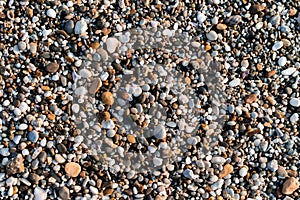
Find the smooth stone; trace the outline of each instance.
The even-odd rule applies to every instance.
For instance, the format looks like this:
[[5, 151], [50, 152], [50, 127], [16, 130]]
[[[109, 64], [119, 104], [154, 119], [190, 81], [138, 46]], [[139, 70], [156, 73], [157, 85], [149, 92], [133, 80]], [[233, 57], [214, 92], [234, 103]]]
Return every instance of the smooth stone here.
[[50, 63], [46, 66], [46, 70], [51, 73], [54, 73], [58, 71], [59, 67], [60, 66], [56, 63], [52, 62]]
[[47, 16], [51, 18], [56, 18], [56, 11], [53, 9], [48, 9], [46, 13]]
[[67, 174], [71, 177], [76, 177], [80, 174], [81, 170], [81, 166], [78, 163], [72, 162], [68, 163], [65, 166], [65, 170]]
[[210, 32], [206, 34], [206, 36], [209, 40], [214, 41], [218, 39], [218, 34], [214, 31], [210, 31]]
[[247, 175], [248, 169], [246, 167], [242, 167], [239, 171], [239, 175], [242, 177], [245, 177]]
[[66, 22], [64, 26], [65, 31], [69, 34], [73, 33], [74, 29], [74, 21], [72, 20], [70, 20]]
[[186, 171], [185, 169], [183, 173], [184, 177], [191, 179], [195, 179], [196, 178], [192, 170], [188, 169], [186, 169]]
[[75, 29], [75, 34], [81, 35], [82, 34], [86, 33], [86, 32], [88, 29], [88, 25], [86, 20], [82, 18], [82, 19], [76, 22]]
[[107, 51], [110, 53], [116, 52], [115, 51], [119, 45], [120, 42], [115, 38], [111, 37], [109, 38], [107, 38], [106, 43]]
[[299, 114], [298, 113], [294, 113], [290, 118], [290, 121], [292, 124], [297, 122], [298, 120], [299, 122]]
[[283, 47], [283, 42], [282, 41], [279, 41], [275, 42], [276, 43], [272, 46], [272, 50], [275, 51], [276, 51]]
[[92, 75], [91, 71], [87, 69], [82, 69], [79, 71], [79, 75], [83, 78], [90, 78]]
[[279, 66], [285, 66], [287, 62], [287, 58], [283, 56], [284, 57], [280, 57], [278, 61]]
[[36, 143], [38, 140], [39, 136], [38, 132], [34, 130], [34, 131], [29, 132], [27, 136], [27, 137], [31, 142]]
[[34, 189], [34, 200], [46, 200], [47, 198], [47, 192], [38, 186]]
[[290, 105], [292, 105], [294, 107], [300, 107], [300, 98], [291, 98], [290, 103], [289, 101]]
[[100, 79], [101, 78], [96, 78], [94, 79], [93, 79], [90, 85], [89, 89], [89, 93], [93, 95], [97, 93], [102, 85], [102, 83]]
[[85, 87], [81, 86], [75, 89], [75, 94], [81, 96], [87, 94], [87, 89]]
[[164, 159], [155, 157], [154, 156], [153, 161], [154, 166], [161, 166], [163, 162], [163, 160]]
[[27, 45], [26, 44], [25, 42], [21, 41], [18, 43], [18, 46], [19, 50], [25, 50]]
[[238, 78], [235, 79], [229, 82], [229, 86], [231, 87], [235, 87], [239, 85], [240, 85], [240, 79]]
[[115, 126], [114, 122], [110, 119], [109, 120], [103, 121], [102, 122], [102, 127], [105, 129], [113, 129]]
[[268, 169], [272, 171], [273, 172], [277, 171], [278, 169], [278, 161], [277, 160], [274, 160], [270, 161], [267, 165]]
[[158, 139], [162, 139], [166, 137], [166, 133], [165, 126], [161, 125], [158, 125], [154, 130], [154, 136]]
[[227, 164], [222, 168], [224, 169], [220, 172], [219, 177], [222, 178], [227, 176], [231, 173], [232, 173], [234, 169], [232, 165], [231, 164]]
[[202, 23], [206, 21], [207, 17], [205, 16], [206, 15], [200, 12], [198, 12], [197, 15], [197, 19], [199, 23]]
[[298, 70], [294, 67], [289, 67], [291, 68], [288, 68], [282, 71], [281, 74], [285, 76], [289, 76], [293, 74], [293, 73], [297, 71]]
[[15, 108], [14, 110], [14, 114], [17, 116], [20, 116], [22, 113], [20, 109], [19, 108]]
[[4, 156], [5, 157], [10, 155], [9, 148], [0, 148], [0, 155]]
[[79, 113], [80, 108], [79, 104], [73, 104], [71, 107], [72, 111], [75, 113]]
[[289, 195], [293, 193], [299, 188], [299, 182], [296, 178], [292, 177], [288, 178], [284, 183], [282, 189], [282, 193], [286, 195]]
[[23, 123], [24, 124], [20, 124], [18, 128], [20, 130], [26, 130], [28, 127], [28, 125]]
[[59, 197], [64, 200], [66, 200], [70, 198], [70, 193], [69, 189], [65, 186], [64, 186], [60, 188], [59, 193]]
[[213, 164], [224, 164], [226, 161], [226, 159], [220, 156], [214, 156], [211, 161]]

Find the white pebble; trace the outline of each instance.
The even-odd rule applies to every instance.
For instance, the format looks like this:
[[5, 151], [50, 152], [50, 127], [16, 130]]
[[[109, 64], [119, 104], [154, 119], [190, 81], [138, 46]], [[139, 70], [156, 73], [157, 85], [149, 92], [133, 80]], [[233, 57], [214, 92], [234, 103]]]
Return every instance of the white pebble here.
[[281, 74], [285, 76], [289, 76], [293, 74], [297, 69], [295, 67], [291, 67], [289, 68], [288, 68], [282, 71]]
[[229, 86], [231, 87], [235, 87], [239, 85], [240, 85], [240, 79], [238, 78], [235, 79], [229, 82]]
[[279, 66], [283, 66], [286, 65], [287, 61], [287, 58], [283, 56], [284, 57], [279, 58], [278, 62]]
[[283, 42], [282, 41], [279, 41], [275, 42], [275, 43], [272, 48], [273, 51], [276, 51], [283, 47]]
[[300, 98], [293, 98], [290, 100], [290, 104], [295, 107], [300, 107]]
[[299, 114], [298, 113], [294, 113], [290, 118], [290, 122], [293, 123], [297, 122], [298, 120], [299, 122]]
[[115, 38], [111, 37], [107, 39], [106, 42], [107, 51], [110, 53], [116, 52], [115, 51], [119, 45], [121, 43]]
[[243, 177], [247, 175], [248, 169], [246, 167], [242, 167], [239, 171], [239, 175], [242, 177]]
[[206, 34], [206, 36], [209, 40], [213, 41], [217, 40], [218, 36], [218, 34], [214, 31], [210, 31], [210, 32]]
[[46, 13], [48, 17], [52, 18], [56, 18], [56, 11], [54, 9], [50, 9], [46, 11], [48, 12]]
[[43, 200], [47, 199], [47, 192], [38, 186], [34, 189], [34, 200]]
[[86, 20], [82, 18], [81, 20], [76, 22], [75, 29], [75, 34], [83, 34], [87, 31], [88, 27], [87, 22]]

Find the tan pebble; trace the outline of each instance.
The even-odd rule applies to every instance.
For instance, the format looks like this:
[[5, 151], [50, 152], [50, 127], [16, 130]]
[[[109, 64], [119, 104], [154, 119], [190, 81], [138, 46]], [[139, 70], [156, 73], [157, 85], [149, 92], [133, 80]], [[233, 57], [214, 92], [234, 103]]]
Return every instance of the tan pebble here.
[[13, 194], [17, 194], [18, 192], [18, 188], [19, 187], [15, 186], [13, 188]]
[[56, 115], [52, 113], [49, 113], [47, 116], [49, 120], [54, 121], [56, 117]]
[[102, 102], [105, 104], [110, 106], [111, 105], [114, 103], [114, 98], [112, 93], [107, 91], [108, 92], [104, 92], [102, 95]]
[[275, 75], [277, 71], [276, 70], [272, 70], [268, 72], [267, 77], [269, 78]]
[[293, 177], [291, 177], [289, 178], [285, 181], [283, 185], [282, 192], [284, 194], [289, 195], [293, 193], [299, 188], [299, 183], [297, 179]]
[[208, 42], [205, 46], [205, 50], [208, 51], [211, 49], [211, 46]]
[[92, 82], [89, 88], [89, 93], [92, 94], [96, 94], [99, 90], [101, 86], [101, 82], [100, 78], [95, 78]]
[[51, 73], [54, 73], [58, 71], [59, 67], [60, 66], [56, 63], [52, 62], [50, 63], [46, 66], [46, 70]]
[[94, 42], [90, 44], [90, 47], [93, 49], [97, 49], [100, 45], [100, 43], [98, 42]]
[[293, 8], [289, 10], [289, 13], [288, 11], [289, 16], [295, 16], [297, 12], [298, 11], [294, 8]]
[[80, 174], [81, 170], [81, 166], [78, 163], [72, 162], [68, 163], [65, 166], [65, 170], [67, 174], [71, 177], [76, 177]]
[[285, 167], [281, 166], [279, 166], [277, 172], [279, 176], [284, 177], [288, 177], [288, 175], [286, 171]]
[[223, 197], [222, 196], [218, 196], [217, 199], [218, 200], [223, 200]]
[[263, 65], [259, 63], [260, 64], [257, 64], [256, 68], [257, 66], [257, 70], [261, 71], [263, 69]]
[[110, 188], [106, 188], [103, 192], [104, 195], [111, 195], [114, 191], [114, 189]]
[[103, 120], [107, 121], [106, 120], [110, 119], [111, 116], [109, 112], [105, 111], [103, 112], [101, 112], [100, 114], [100, 118], [101, 122]]
[[297, 177], [298, 176], [298, 172], [294, 170], [286, 170], [289, 176], [293, 177]]
[[33, 9], [29, 8], [26, 8], [26, 12], [27, 16], [31, 18], [32, 16], [33, 18]]
[[223, 30], [227, 29], [227, 25], [220, 23], [218, 24], [217, 24], [216, 28], [219, 30]]
[[44, 91], [50, 91], [51, 90], [49, 86], [41, 86], [41, 89]]
[[132, 143], [136, 143], [136, 140], [134, 136], [132, 135], [127, 135], [127, 139], [130, 143], [134, 144]]
[[108, 35], [111, 31], [111, 29], [104, 28], [103, 27], [102, 32], [104, 35]]
[[186, 84], [190, 85], [191, 83], [191, 79], [189, 77], [185, 77], [185, 80]]
[[219, 175], [220, 178], [222, 179], [222, 178], [227, 176], [228, 175], [233, 172], [233, 166], [230, 164], [226, 164], [223, 168], [223, 169]]
[[245, 99], [245, 103], [250, 104], [251, 104], [257, 101], [257, 95], [255, 94], [252, 94], [248, 95]]
[[275, 105], [276, 104], [276, 100], [271, 96], [268, 96], [267, 99], [271, 105]]
[[283, 46], [286, 47], [290, 46], [291, 44], [291, 42], [287, 39], [282, 39], [281, 41], [283, 42]]

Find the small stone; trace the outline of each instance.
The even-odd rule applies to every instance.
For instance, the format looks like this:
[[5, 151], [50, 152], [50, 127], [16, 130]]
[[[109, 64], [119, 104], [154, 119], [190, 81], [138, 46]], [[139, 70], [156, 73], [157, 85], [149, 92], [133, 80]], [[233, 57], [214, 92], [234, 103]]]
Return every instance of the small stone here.
[[220, 23], [218, 24], [217, 24], [216, 28], [219, 30], [226, 30], [227, 29], [227, 25], [225, 24]]
[[285, 66], [287, 62], [287, 58], [283, 56], [284, 57], [280, 57], [278, 61], [279, 66]]
[[69, 34], [73, 33], [74, 29], [74, 21], [72, 20], [70, 20], [66, 22], [64, 26], [65, 31]]
[[277, 160], [274, 160], [270, 161], [267, 165], [268, 169], [272, 171], [273, 172], [277, 171], [278, 169], [278, 161]]
[[252, 94], [248, 95], [245, 99], [245, 103], [247, 104], [251, 104], [257, 101], [257, 95], [255, 94]]
[[240, 85], [240, 79], [238, 78], [235, 79], [229, 82], [229, 86], [231, 87], [235, 87], [239, 85]]
[[23, 123], [24, 124], [20, 124], [18, 128], [20, 130], [26, 130], [28, 127], [28, 125]]
[[48, 9], [46, 13], [47, 16], [51, 18], [56, 18], [56, 11], [53, 9]]
[[83, 95], [87, 94], [87, 92], [88, 92], [86, 88], [82, 86], [79, 87], [75, 89], [75, 94], [81, 96], [85, 96]]
[[78, 164], [74, 162], [70, 162], [65, 165], [65, 170], [67, 174], [71, 177], [76, 177], [80, 174], [81, 170], [81, 166]]
[[290, 102], [290, 106], [291, 105], [294, 107], [300, 107], [300, 98], [291, 98]]
[[60, 66], [56, 63], [52, 62], [50, 63], [46, 66], [46, 70], [51, 73], [54, 73], [58, 71], [59, 67]]
[[127, 135], [127, 140], [131, 143], [133, 144], [136, 143], [136, 140], [134, 136], [132, 135]]
[[186, 171], [185, 169], [183, 173], [184, 177], [191, 179], [195, 179], [195, 176], [192, 170], [188, 169], [186, 169]]
[[213, 164], [224, 164], [226, 161], [226, 159], [220, 156], [214, 156], [211, 161]]
[[158, 139], [164, 139], [166, 137], [166, 133], [165, 126], [161, 125], [158, 125], [154, 130], [154, 136]]
[[298, 120], [299, 122], [299, 114], [298, 113], [294, 113], [290, 118], [290, 122], [293, 124], [297, 122]]
[[88, 25], [86, 20], [82, 18], [82, 19], [76, 22], [75, 29], [75, 34], [82, 35], [80, 34], [85, 34], [88, 29]]
[[104, 92], [102, 95], [102, 102], [107, 105], [109, 106], [113, 105], [114, 101], [114, 98], [112, 93], [107, 91], [108, 92]]
[[83, 78], [90, 78], [92, 75], [91, 71], [87, 69], [82, 69], [79, 71], [79, 75]]
[[24, 164], [24, 160], [21, 154], [18, 154], [17, 157], [13, 158], [13, 159], [8, 161], [6, 165], [6, 171], [8, 175], [13, 175], [19, 173], [21, 173], [25, 171]]
[[60, 188], [59, 193], [59, 197], [64, 200], [66, 200], [70, 198], [70, 193], [69, 189], [65, 186], [64, 186]]
[[198, 12], [197, 15], [197, 19], [199, 23], [202, 23], [206, 21], [207, 17], [205, 16], [206, 15], [200, 12]]
[[49, 120], [54, 121], [56, 117], [56, 115], [52, 113], [49, 113], [47, 116]]
[[34, 189], [34, 200], [46, 200], [47, 198], [47, 192], [38, 186]]
[[226, 164], [223, 168], [223, 169], [219, 175], [220, 178], [222, 179], [222, 178], [227, 176], [228, 175], [233, 172], [233, 166], [230, 164]]
[[120, 42], [115, 38], [111, 37], [107, 39], [106, 42], [107, 51], [110, 53], [116, 52], [115, 51], [119, 45]]
[[281, 74], [285, 76], [289, 76], [293, 74], [293, 73], [297, 71], [298, 70], [294, 67], [289, 67], [291, 68], [288, 68], [282, 71]]
[[281, 41], [283, 42], [283, 46], [286, 47], [290, 46], [291, 44], [291, 42], [287, 39], [282, 39]]
[[273, 77], [276, 73], [278, 71], [274, 70], [272, 70], [268, 72], [267, 77], [269, 78]]
[[163, 160], [164, 159], [155, 157], [154, 156], [153, 161], [154, 166], [161, 166], [163, 162]]
[[97, 188], [92, 186], [89, 187], [91, 188], [89, 188], [92, 194], [97, 195], [99, 192]]
[[288, 177], [288, 175], [286, 169], [282, 166], [278, 166], [278, 168], [277, 172], [278, 176], [283, 177]]
[[97, 49], [100, 45], [100, 43], [98, 42], [92, 42], [90, 45], [91, 48], [93, 49]]
[[102, 85], [101, 79], [99, 78], [95, 78], [91, 83], [90, 87], [89, 88], [89, 93], [93, 95], [97, 93]]
[[209, 40], [213, 41], [217, 40], [218, 36], [218, 34], [214, 31], [210, 31], [210, 32], [206, 34], [206, 36]]
[[283, 42], [281, 41], [276, 41], [272, 48], [273, 51], [276, 51], [283, 47]]
[[21, 40], [18, 44], [19, 51], [20, 50], [25, 50], [26, 48], [26, 43], [22, 41]]
[[296, 15], [297, 11], [297, 9], [293, 8], [291, 9], [290, 9], [288, 13], [290, 17], [291, 16], [292, 17]]
[[286, 195], [289, 195], [293, 193], [299, 188], [299, 183], [297, 179], [293, 177], [288, 178], [285, 182], [284, 182], [282, 190], [282, 193]]
[[61, 164], [65, 162], [66, 161], [64, 157], [62, 155], [58, 154], [55, 155], [55, 161], [56, 159], [57, 163]]
[[114, 129], [115, 125], [113, 121], [110, 119], [109, 119], [105, 121], [102, 121], [102, 127], [105, 129]]
[[34, 130], [34, 131], [29, 132], [27, 136], [27, 137], [31, 142], [36, 143], [38, 140], [39, 136], [38, 132]]
[[247, 175], [248, 169], [247, 167], [243, 167], [239, 170], [239, 174], [241, 177], [245, 177]]

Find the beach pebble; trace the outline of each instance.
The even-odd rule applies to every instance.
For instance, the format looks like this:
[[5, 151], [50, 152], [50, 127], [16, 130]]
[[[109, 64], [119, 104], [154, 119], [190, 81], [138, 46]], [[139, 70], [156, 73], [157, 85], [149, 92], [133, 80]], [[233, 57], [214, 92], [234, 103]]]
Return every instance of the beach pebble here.
[[71, 177], [76, 177], [80, 174], [81, 170], [81, 166], [77, 163], [73, 162], [70, 162], [66, 164], [65, 167], [65, 172]]
[[46, 66], [46, 70], [51, 73], [54, 73], [58, 71], [59, 67], [60, 66], [56, 63], [52, 62], [50, 63]]
[[28, 127], [28, 125], [23, 123], [19, 125], [18, 129], [21, 130], [26, 130]]
[[240, 85], [240, 79], [238, 78], [235, 79], [229, 82], [229, 86], [231, 87], [235, 87], [239, 85]]
[[206, 34], [206, 36], [209, 40], [214, 41], [218, 39], [218, 34], [214, 31], [210, 31], [210, 32]]
[[278, 161], [277, 160], [273, 160], [269, 162], [268, 162], [267, 166], [269, 170], [272, 170], [270, 171], [274, 172], [278, 170]]
[[88, 92], [89, 90], [89, 93], [93, 95], [97, 93], [102, 85], [102, 83], [100, 79], [101, 78], [96, 78], [91, 82]]
[[114, 101], [114, 98], [112, 93], [108, 91], [106, 93], [105, 91], [102, 95], [102, 102], [107, 105], [109, 106], [113, 105]]
[[290, 105], [292, 105], [294, 107], [300, 107], [300, 98], [291, 98], [290, 103], [289, 101]]
[[102, 122], [102, 127], [105, 129], [113, 129], [115, 126], [114, 122], [110, 119], [109, 120], [103, 121]]
[[287, 62], [287, 58], [283, 56], [284, 57], [280, 57], [278, 61], [278, 65], [282, 67], [283, 66], [285, 66]]
[[56, 18], [56, 11], [53, 9], [48, 9], [46, 13], [47, 16], [51, 18]]
[[75, 34], [82, 35], [80, 34], [85, 34], [88, 29], [88, 25], [86, 20], [82, 18], [82, 19], [76, 22], [75, 28], [74, 32], [75, 30]]
[[107, 51], [110, 53], [116, 52], [115, 51], [119, 45], [120, 42], [115, 38], [111, 37], [107, 39], [106, 42]]
[[220, 172], [219, 177], [221, 178], [225, 177], [231, 173], [233, 172], [233, 166], [231, 164], [227, 164], [222, 168], [224, 169]]
[[27, 136], [27, 137], [31, 142], [36, 143], [38, 140], [39, 136], [38, 132], [34, 130], [34, 131], [29, 132]]
[[186, 169], [186, 171], [185, 169], [183, 173], [184, 177], [185, 177], [189, 179], [195, 179], [195, 176], [192, 170], [188, 169]]
[[214, 156], [211, 161], [213, 164], [224, 164], [226, 161], [226, 159], [220, 156]]
[[246, 176], [248, 172], [248, 168], [247, 167], [243, 167], [239, 170], [239, 174], [241, 177], [245, 177]]
[[73, 33], [74, 29], [74, 21], [72, 20], [67, 20], [69, 21], [65, 22], [64, 28], [67, 33], [69, 34]]
[[70, 198], [70, 193], [69, 189], [65, 186], [64, 186], [60, 188], [59, 191], [59, 197], [64, 200], [66, 200]]
[[299, 182], [296, 178], [292, 177], [288, 178], [284, 183], [282, 189], [282, 193], [286, 195], [290, 195], [299, 188]]
[[297, 122], [298, 120], [299, 122], [299, 114], [298, 113], [294, 113], [290, 118], [290, 121], [292, 124]]
[[46, 200], [47, 198], [47, 192], [43, 189], [38, 186], [34, 189], [34, 200]]
[[158, 125], [154, 130], [154, 136], [158, 139], [162, 139], [166, 137], [166, 133], [165, 126], [161, 125]]
[[276, 51], [283, 47], [283, 42], [281, 41], [276, 41], [272, 47], [272, 50], [275, 51]]
[[282, 71], [281, 74], [285, 76], [290, 76], [291, 75], [296, 71], [298, 70], [294, 67], [289, 67], [291, 68], [288, 68]]
[[0, 148], [0, 155], [4, 156], [5, 157], [10, 155], [9, 148]]

